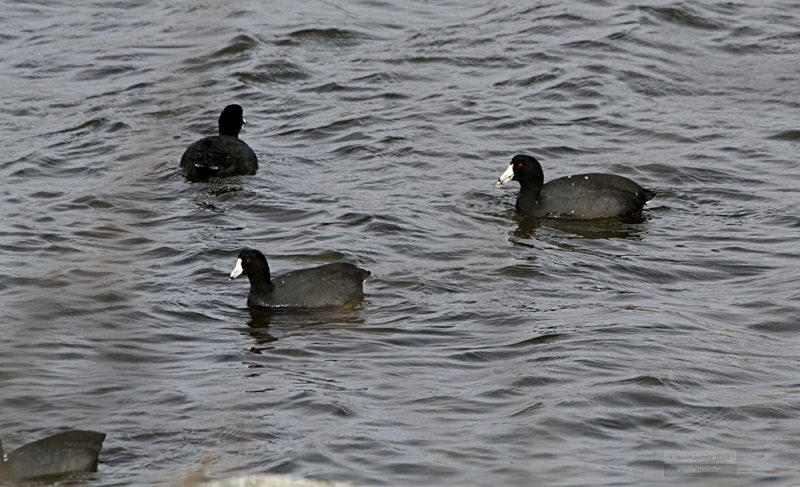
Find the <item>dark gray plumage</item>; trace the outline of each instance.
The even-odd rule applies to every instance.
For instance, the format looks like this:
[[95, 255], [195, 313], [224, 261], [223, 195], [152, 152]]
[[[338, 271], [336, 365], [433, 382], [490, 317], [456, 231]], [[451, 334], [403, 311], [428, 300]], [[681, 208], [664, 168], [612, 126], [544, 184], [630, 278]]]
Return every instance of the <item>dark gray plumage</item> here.
[[312, 268], [296, 270], [276, 277], [272, 280], [267, 260], [259, 250], [245, 249], [239, 254], [235, 268], [230, 275], [231, 280], [242, 274], [248, 276], [250, 283], [250, 290], [247, 301], [248, 306], [259, 307], [316, 308], [343, 306], [355, 302], [363, 297], [363, 282], [370, 276], [370, 272], [348, 263], [334, 263]]
[[243, 108], [239, 105], [233, 104], [225, 107], [218, 120], [219, 135], [205, 138], [195, 142], [188, 147], [181, 158], [180, 166], [185, 170], [188, 176], [199, 178], [206, 178], [214, 176], [254, 175], [258, 168], [257, 157], [251, 148], [243, 141], [237, 138], [246, 121], [243, 116]]
[[521, 187], [516, 203], [516, 210], [532, 218], [563, 218], [584, 220], [622, 217], [640, 212], [647, 201], [651, 200], [657, 193], [642, 187], [630, 179], [617, 175], [596, 173], [568, 176], [552, 180], [545, 184], [541, 166], [535, 158], [527, 155], [515, 155], [509, 167], [501, 176], [496, 186], [499, 186], [511, 180], [519, 181]]
[[72, 430], [53, 435], [27, 444], [9, 453], [6, 461], [2, 463], [2, 445], [0, 445], [0, 479], [20, 479], [60, 475], [82, 471], [95, 471], [100, 450], [106, 435], [98, 432], [77, 430]]

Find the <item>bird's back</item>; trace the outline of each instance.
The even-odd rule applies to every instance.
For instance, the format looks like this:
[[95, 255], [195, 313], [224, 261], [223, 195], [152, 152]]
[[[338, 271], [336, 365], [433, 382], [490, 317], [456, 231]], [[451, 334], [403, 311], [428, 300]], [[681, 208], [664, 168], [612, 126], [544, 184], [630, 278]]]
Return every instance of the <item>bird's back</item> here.
[[89, 431], [73, 430], [54, 435], [25, 445], [9, 453], [5, 465], [5, 476], [9, 478], [27, 478], [57, 475], [73, 472], [94, 470], [106, 434]]
[[348, 263], [333, 263], [312, 268], [293, 271], [273, 278], [274, 288], [267, 302], [247, 302], [253, 306], [312, 308], [342, 306], [363, 298], [363, 282], [370, 276], [370, 272]]
[[246, 175], [252, 175], [256, 173], [258, 166], [256, 155], [246, 143], [236, 137], [225, 135], [218, 135], [204, 138], [190, 145], [182, 156], [180, 166], [185, 169], [188, 175], [203, 178], [215, 176]]
[[635, 182], [625, 177], [609, 174], [591, 173], [558, 178], [547, 183], [543, 186], [536, 205], [527, 211], [520, 209], [531, 216], [539, 217], [585, 219], [613, 218], [630, 215], [641, 211], [645, 203], [654, 197], [655, 193], [642, 187]]

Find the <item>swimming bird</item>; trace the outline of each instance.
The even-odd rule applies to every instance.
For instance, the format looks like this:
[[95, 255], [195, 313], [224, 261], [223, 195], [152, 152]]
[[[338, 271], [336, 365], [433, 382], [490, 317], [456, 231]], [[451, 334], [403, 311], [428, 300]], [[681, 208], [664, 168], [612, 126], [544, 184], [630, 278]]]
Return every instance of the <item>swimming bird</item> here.
[[247, 301], [248, 306], [256, 307], [316, 308], [342, 306], [355, 302], [363, 297], [363, 282], [370, 276], [370, 272], [348, 263], [333, 263], [311, 268], [297, 270], [272, 278], [266, 258], [259, 250], [245, 249], [239, 253], [235, 267], [229, 276], [230, 281], [243, 274], [249, 277], [250, 289]]
[[13, 451], [7, 455], [6, 461], [2, 462], [3, 452], [0, 443], [0, 480], [19, 479], [61, 475], [81, 471], [95, 471], [100, 450], [106, 435], [100, 432], [77, 430], [72, 430], [53, 435], [27, 444]]
[[249, 175], [254, 175], [258, 168], [257, 157], [251, 148], [243, 141], [237, 137], [246, 123], [241, 105], [233, 104], [225, 107], [218, 120], [219, 135], [207, 137], [195, 142], [188, 147], [181, 158], [180, 166], [186, 171], [187, 175], [198, 178], [206, 178], [214, 176]]
[[521, 187], [516, 203], [516, 210], [532, 218], [561, 218], [585, 220], [621, 217], [640, 212], [647, 201], [651, 200], [657, 193], [646, 189], [626, 177], [611, 174], [593, 173], [562, 177], [543, 184], [544, 178], [540, 163], [533, 156], [517, 155], [512, 158], [510, 165], [500, 177], [496, 185], [498, 187], [511, 180], [519, 181]]

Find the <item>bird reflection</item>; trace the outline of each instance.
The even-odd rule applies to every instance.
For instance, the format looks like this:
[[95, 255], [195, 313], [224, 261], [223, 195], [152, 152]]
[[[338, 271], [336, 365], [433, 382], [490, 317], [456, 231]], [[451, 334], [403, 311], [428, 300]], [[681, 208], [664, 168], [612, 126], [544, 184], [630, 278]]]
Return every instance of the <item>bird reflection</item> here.
[[553, 229], [587, 239], [627, 239], [640, 240], [646, 228], [643, 224], [649, 219], [641, 211], [634, 214], [619, 218], [591, 220], [545, 219], [534, 219], [518, 215], [514, 215], [519, 227], [512, 232], [513, 237], [526, 240], [534, 237], [538, 229]]
[[268, 330], [271, 322], [272, 314], [269, 310], [264, 310], [256, 308], [249, 308], [250, 318], [247, 324], [246, 333], [250, 335], [255, 341], [257, 345], [250, 348], [250, 353], [260, 354], [265, 350], [275, 348], [268, 345], [278, 340], [278, 338], [270, 334]]
[[255, 345], [249, 351], [255, 354], [261, 354], [265, 351], [275, 348], [274, 344], [279, 338], [270, 333], [268, 329], [275, 326], [290, 327], [294, 329], [306, 329], [325, 326], [340, 326], [348, 327], [365, 323], [359, 312], [363, 304], [363, 302], [352, 308], [324, 309], [268, 308], [247, 308], [250, 316], [247, 326], [243, 331], [255, 341]]

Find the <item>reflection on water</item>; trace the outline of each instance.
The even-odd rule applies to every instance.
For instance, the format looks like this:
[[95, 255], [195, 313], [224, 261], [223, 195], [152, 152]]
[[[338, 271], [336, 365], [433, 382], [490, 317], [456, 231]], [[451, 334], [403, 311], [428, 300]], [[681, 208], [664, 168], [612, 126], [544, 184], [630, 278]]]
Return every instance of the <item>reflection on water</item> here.
[[251, 317], [247, 324], [246, 334], [250, 336], [254, 340], [256, 345], [250, 349], [251, 353], [262, 353], [264, 350], [272, 348], [268, 345], [279, 339], [269, 333], [270, 322], [272, 313], [266, 310], [261, 310], [256, 308], [252, 308], [248, 310]]
[[559, 232], [586, 239], [610, 239], [614, 238], [627, 239], [641, 239], [643, 233], [646, 232], [647, 216], [645, 211], [619, 218], [592, 220], [546, 219], [537, 219], [529, 218], [523, 215], [515, 215], [514, 219], [518, 224], [516, 229], [512, 233], [513, 237], [512, 242], [528, 242], [536, 237], [537, 231], [543, 228], [549, 231], [555, 230]]
[[243, 335], [248, 335], [254, 340], [256, 345], [249, 350], [253, 353], [261, 353], [266, 350], [270, 350], [274, 348], [271, 344], [279, 339], [279, 338], [270, 333], [270, 326], [274, 323], [282, 327], [289, 326], [302, 334], [304, 329], [309, 328], [308, 333], [314, 334], [315, 329], [331, 327], [352, 327], [356, 329], [366, 322], [359, 312], [359, 308], [363, 306], [362, 303], [348, 309], [326, 309], [316, 310], [278, 308], [274, 309], [258, 308], [246, 308], [251, 318], [246, 324], [247, 328], [241, 329]]

